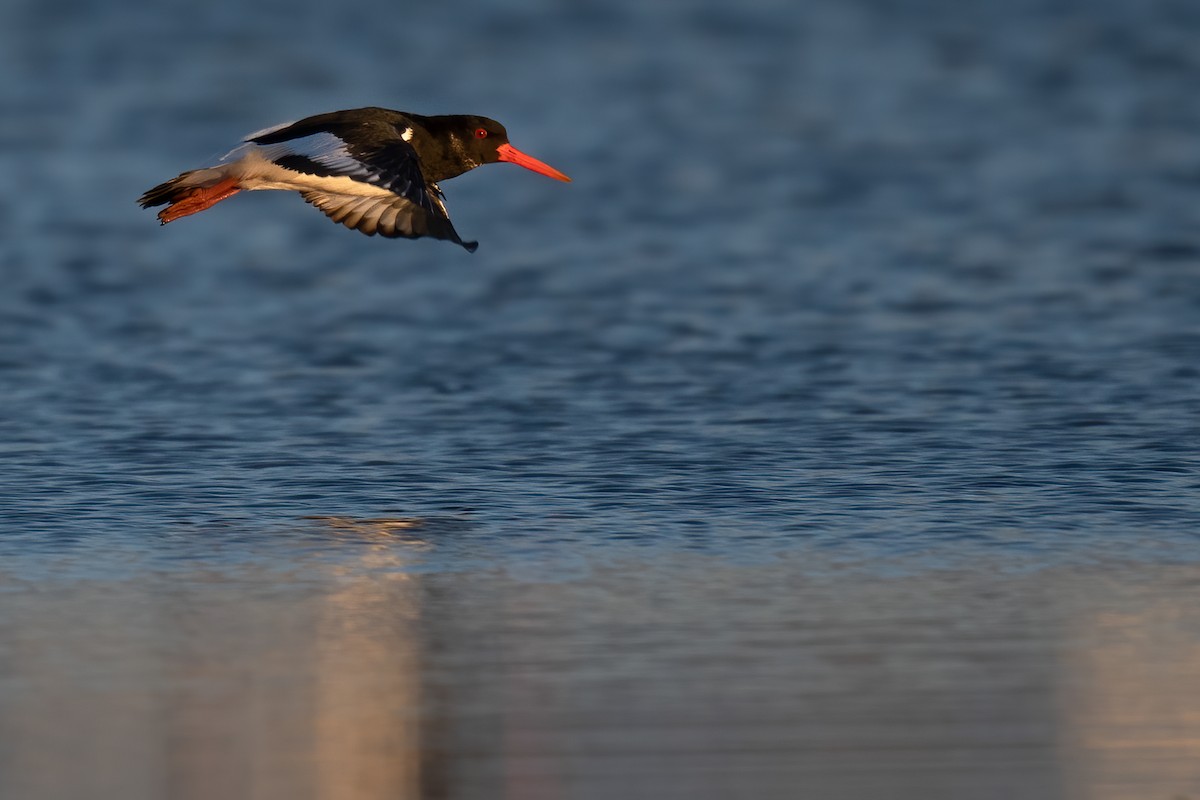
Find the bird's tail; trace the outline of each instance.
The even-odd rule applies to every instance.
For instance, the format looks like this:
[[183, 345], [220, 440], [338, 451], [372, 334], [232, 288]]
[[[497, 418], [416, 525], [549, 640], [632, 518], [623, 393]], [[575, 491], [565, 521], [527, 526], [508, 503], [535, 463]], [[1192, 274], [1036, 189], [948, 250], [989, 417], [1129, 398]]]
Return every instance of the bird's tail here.
[[137, 202], [144, 208], [167, 204], [157, 215], [162, 224], [205, 210], [240, 191], [238, 179], [229, 176], [223, 168], [217, 167], [188, 171], [145, 192]]

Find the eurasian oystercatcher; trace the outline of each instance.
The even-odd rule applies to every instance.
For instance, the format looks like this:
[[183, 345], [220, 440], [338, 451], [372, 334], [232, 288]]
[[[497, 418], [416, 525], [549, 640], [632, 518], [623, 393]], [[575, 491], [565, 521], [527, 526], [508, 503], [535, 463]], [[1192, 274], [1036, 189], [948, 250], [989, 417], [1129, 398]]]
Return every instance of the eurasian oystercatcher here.
[[558, 180], [571, 181], [565, 174], [513, 148], [503, 125], [486, 117], [463, 115], [423, 116], [373, 107], [327, 113], [257, 131], [214, 166], [188, 171], [147, 191], [138, 201], [143, 208], [167, 204], [157, 215], [162, 224], [205, 210], [243, 190], [293, 190], [333, 220], [367, 235], [411, 238], [430, 237], [452, 241], [474, 253], [479, 243], [462, 241], [452, 225], [438, 183], [486, 163], [510, 162]]

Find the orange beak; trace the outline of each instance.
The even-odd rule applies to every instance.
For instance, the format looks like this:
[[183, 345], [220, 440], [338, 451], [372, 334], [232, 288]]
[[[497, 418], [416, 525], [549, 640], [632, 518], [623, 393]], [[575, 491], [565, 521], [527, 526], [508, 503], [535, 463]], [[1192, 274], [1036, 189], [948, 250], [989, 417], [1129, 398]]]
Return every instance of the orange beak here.
[[513, 163], [533, 171], [561, 181], [570, 182], [571, 178], [546, 164], [523, 153], [506, 143], [497, 147], [497, 153], [500, 161]]

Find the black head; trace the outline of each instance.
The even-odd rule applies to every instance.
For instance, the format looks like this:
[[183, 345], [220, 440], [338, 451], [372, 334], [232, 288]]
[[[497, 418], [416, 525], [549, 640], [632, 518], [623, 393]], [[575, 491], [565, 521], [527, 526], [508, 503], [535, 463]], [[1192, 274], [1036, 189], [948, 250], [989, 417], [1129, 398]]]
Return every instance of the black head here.
[[460, 154], [469, 165], [468, 169], [480, 164], [500, 162], [510, 162], [555, 179], [569, 182], [570, 178], [552, 167], [517, 150], [509, 142], [507, 131], [501, 123], [486, 117], [463, 115], [455, 115], [441, 118], [447, 122], [446, 128], [450, 134], [456, 150], [461, 148]]

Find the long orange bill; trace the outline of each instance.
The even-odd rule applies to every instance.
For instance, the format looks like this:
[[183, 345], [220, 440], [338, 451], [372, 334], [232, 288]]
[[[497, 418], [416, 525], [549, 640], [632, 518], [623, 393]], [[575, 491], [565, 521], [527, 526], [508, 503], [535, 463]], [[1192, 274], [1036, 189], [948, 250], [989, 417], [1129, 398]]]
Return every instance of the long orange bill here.
[[560, 181], [571, 182], [570, 178], [564, 174], [544, 163], [523, 153], [506, 143], [498, 147], [497, 151], [500, 161], [510, 162]]

